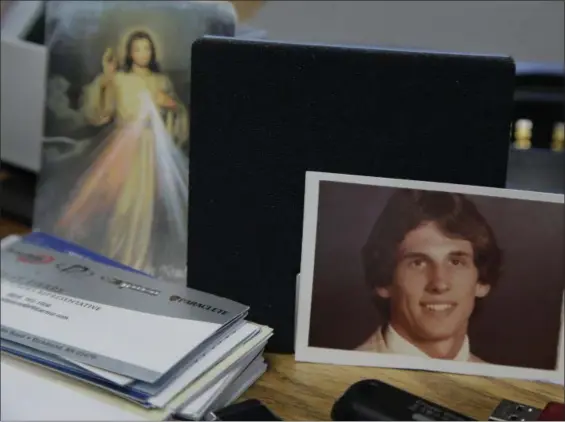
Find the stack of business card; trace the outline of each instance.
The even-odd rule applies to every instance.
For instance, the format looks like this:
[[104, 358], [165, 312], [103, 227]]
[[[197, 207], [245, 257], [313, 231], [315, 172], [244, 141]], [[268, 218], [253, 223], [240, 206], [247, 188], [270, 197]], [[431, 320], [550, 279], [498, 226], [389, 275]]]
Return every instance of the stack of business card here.
[[[5, 242], [2, 249], [1, 334], [2, 365], [8, 365], [13, 369], [7, 373], [26, 372], [28, 376], [52, 380], [54, 385], [65, 385], [145, 420], [159, 420], [179, 412], [192, 419], [200, 419], [210, 412], [230, 403], [247, 389], [266, 369], [262, 352], [272, 332], [271, 328], [244, 321], [249, 308], [231, 300], [154, 279], [146, 275], [129, 269], [60, 239], [38, 232]], [[2, 385], [10, 387], [13, 380], [6, 379], [2, 370]], [[15, 403], [5, 403], [2, 395], [2, 407], [15, 407]]]

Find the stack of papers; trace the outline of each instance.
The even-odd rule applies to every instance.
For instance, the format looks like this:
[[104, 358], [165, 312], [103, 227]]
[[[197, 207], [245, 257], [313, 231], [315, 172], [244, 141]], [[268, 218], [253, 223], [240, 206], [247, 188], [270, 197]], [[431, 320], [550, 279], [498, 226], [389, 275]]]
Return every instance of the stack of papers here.
[[[230, 300], [154, 279], [146, 275], [129, 269], [60, 239], [36, 232], [22, 238], [14, 237], [3, 240], [1, 260], [1, 289], [2, 419], [105, 419], [162, 420], [174, 413], [196, 420], [234, 401], [267, 369], [261, 354], [273, 330], [244, 320], [249, 307]], [[100, 412], [87, 414], [76, 403], [95, 411], [94, 407], [100, 405]], [[27, 405], [36, 401], [45, 403], [49, 408]]]

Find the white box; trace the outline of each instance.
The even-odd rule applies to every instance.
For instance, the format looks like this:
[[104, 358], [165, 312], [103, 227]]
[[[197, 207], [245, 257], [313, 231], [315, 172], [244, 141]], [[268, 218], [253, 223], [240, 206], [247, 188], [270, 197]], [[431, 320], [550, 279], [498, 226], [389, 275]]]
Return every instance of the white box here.
[[34, 172], [39, 171], [41, 164], [41, 143], [43, 128], [44, 102], [45, 92], [45, 76], [47, 60], [47, 49], [42, 45], [36, 44], [27, 40], [28, 33], [41, 15], [43, 8], [43, 1], [14, 1], [6, 11], [6, 15], [2, 19], [1, 42], [1, 81], [0, 90], [1, 94], [0, 111], [1, 115], [0, 152], [0, 158], [4, 161]]

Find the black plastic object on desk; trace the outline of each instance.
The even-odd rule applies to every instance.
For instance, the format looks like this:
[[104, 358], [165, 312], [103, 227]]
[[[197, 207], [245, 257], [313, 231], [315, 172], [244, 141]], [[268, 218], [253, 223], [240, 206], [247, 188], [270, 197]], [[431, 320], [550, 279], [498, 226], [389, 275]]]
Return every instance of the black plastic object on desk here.
[[268, 346], [270, 352], [292, 352], [294, 345], [295, 294], [296, 276], [300, 268], [305, 173], [309, 170], [327, 172], [497, 187], [505, 185], [512, 106], [514, 63], [510, 58], [388, 50], [365, 47], [307, 45], [213, 37], [205, 37], [194, 43], [192, 54], [189, 236], [188, 240], [187, 277], [190, 286], [249, 304], [251, 320], [272, 326], [275, 333]]
[[475, 420], [409, 393], [405, 391], [376, 380], [363, 380], [352, 385], [334, 404], [331, 414], [332, 420], [339, 421], [406, 421], [410, 420], [421, 421], [470, 421]]
[[[210, 421], [283, 421], [266, 407], [261, 401], [254, 399], [251, 399], [230, 405], [210, 414], [204, 419]], [[171, 420], [180, 421], [190, 420], [178, 414], [172, 416]]]
[[239, 403], [233, 404], [211, 414], [213, 420], [226, 421], [280, 421], [282, 420], [269, 409], [260, 401], [255, 399], [250, 399]]

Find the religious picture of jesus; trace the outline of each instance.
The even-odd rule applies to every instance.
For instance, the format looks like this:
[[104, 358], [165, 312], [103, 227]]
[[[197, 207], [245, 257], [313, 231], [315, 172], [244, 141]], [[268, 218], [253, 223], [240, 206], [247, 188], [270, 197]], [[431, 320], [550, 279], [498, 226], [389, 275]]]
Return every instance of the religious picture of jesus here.
[[186, 285], [189, 193], [190, 71], [192, 42], [205, 35], [233, 35], [235, 28], [235, 11], [229, 2], [185, 2], [169, 1], [136, 3], [119, 1], [91, 2], [49, 1], [46, 6], [46, 41], [49, 51], [42, 168], [38, 184], [33, 225], [35, 229], [63, 238], [134, 269], [165, 280]]

